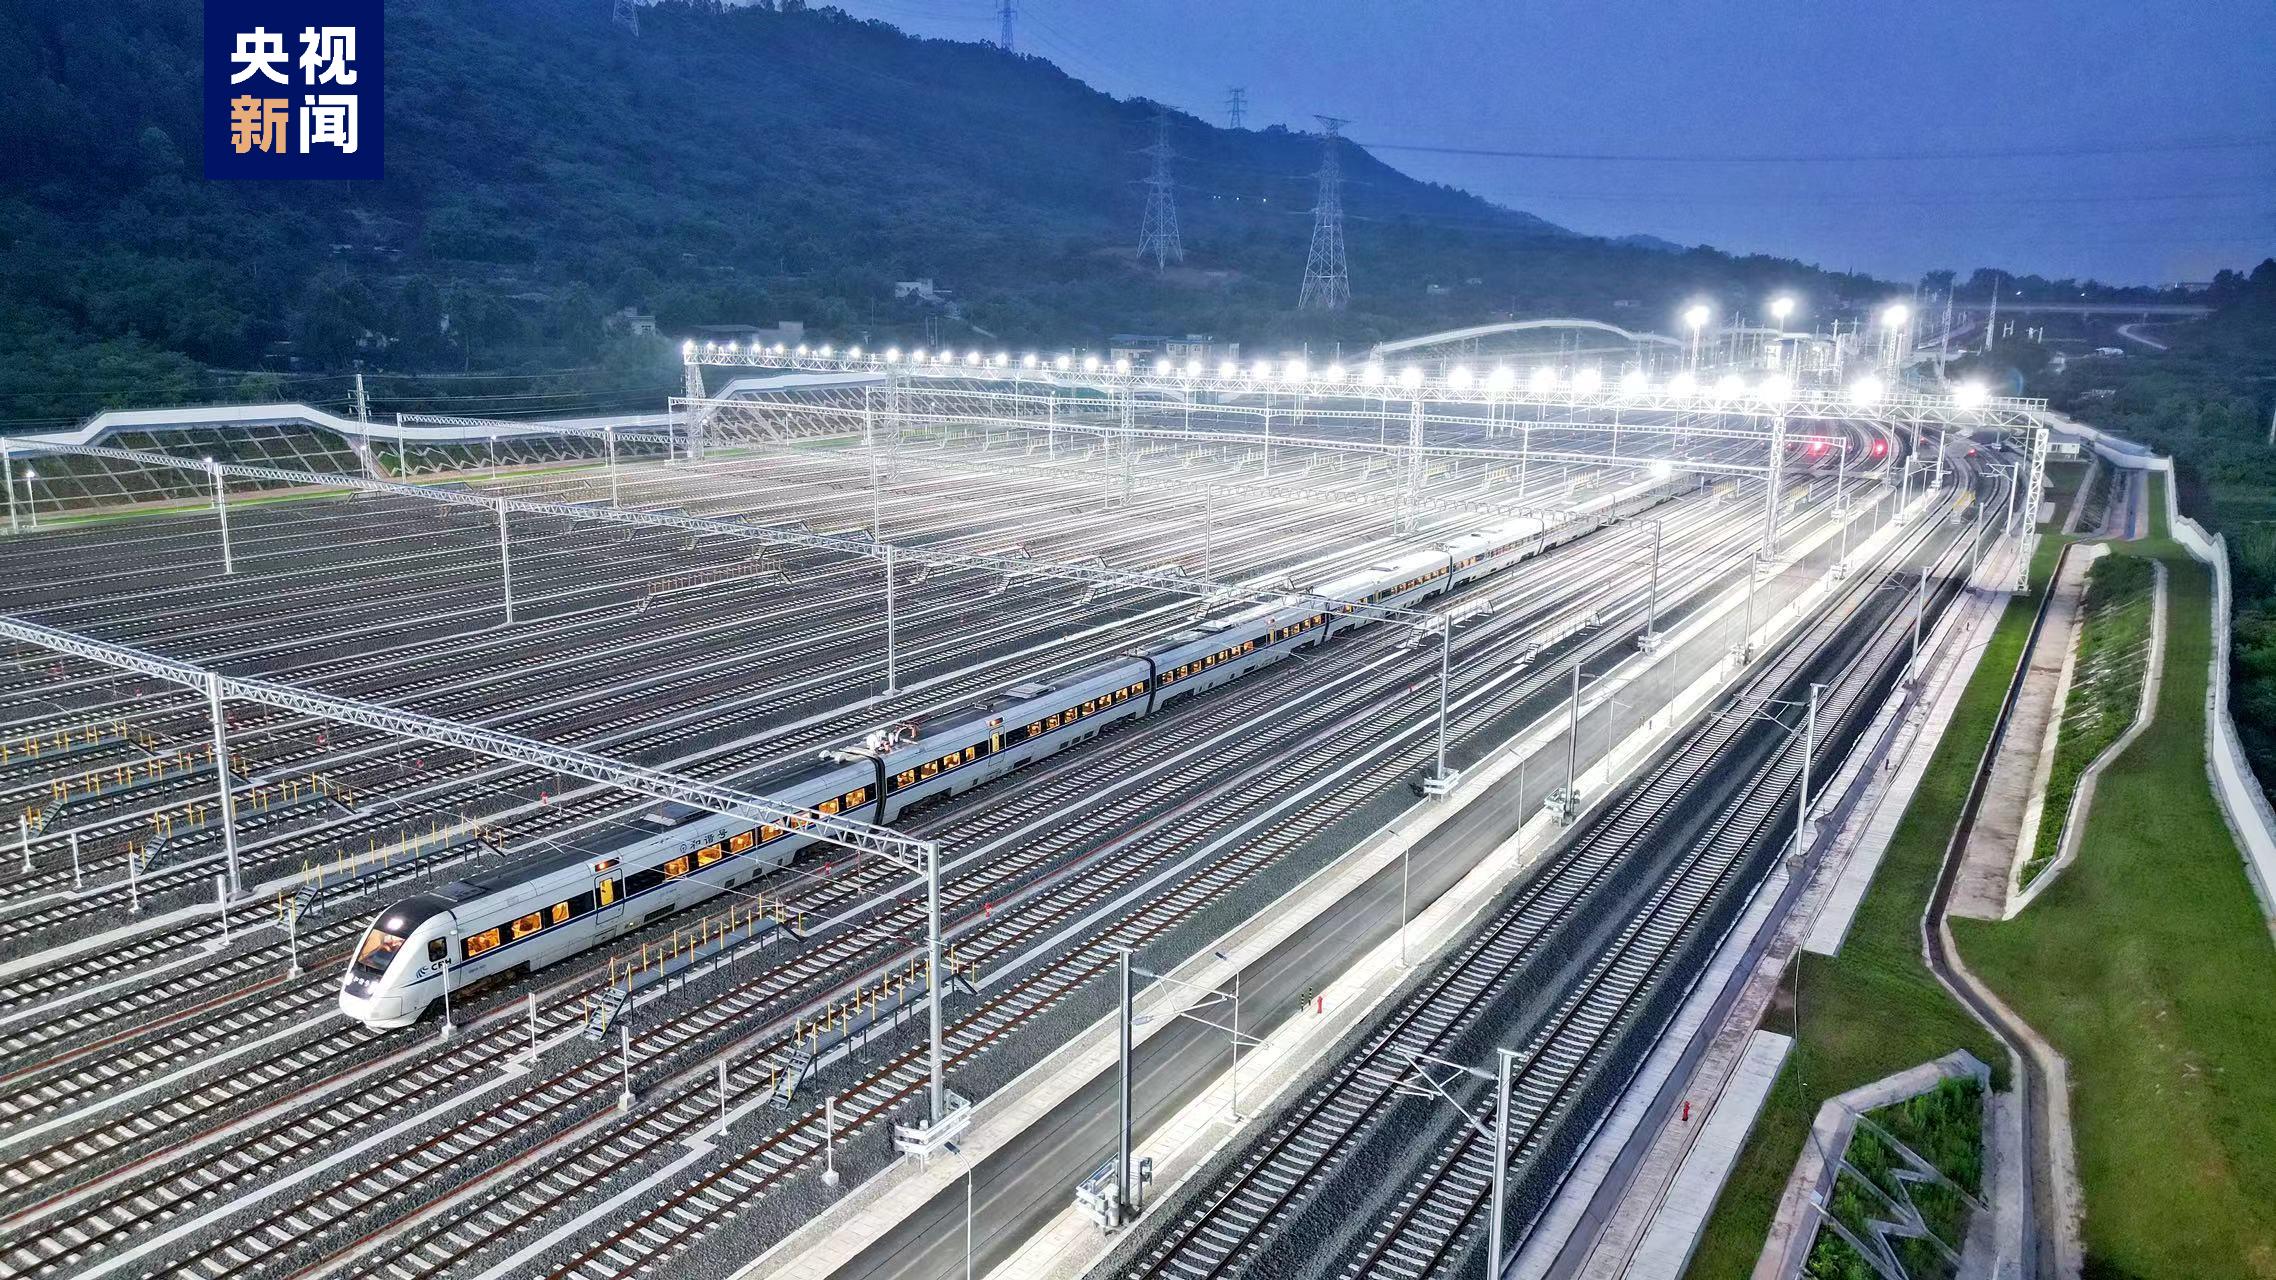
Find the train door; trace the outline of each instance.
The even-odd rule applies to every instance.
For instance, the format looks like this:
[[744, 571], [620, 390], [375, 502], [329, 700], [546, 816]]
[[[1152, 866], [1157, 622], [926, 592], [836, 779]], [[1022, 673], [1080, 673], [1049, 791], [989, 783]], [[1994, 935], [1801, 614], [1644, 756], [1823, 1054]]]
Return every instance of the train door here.
[[608, 859], [594, 864], [594, 922], [596, 929], [604, 931], [613, 929], [621, 918], [623, 885], [621, 870], [616, 859]]

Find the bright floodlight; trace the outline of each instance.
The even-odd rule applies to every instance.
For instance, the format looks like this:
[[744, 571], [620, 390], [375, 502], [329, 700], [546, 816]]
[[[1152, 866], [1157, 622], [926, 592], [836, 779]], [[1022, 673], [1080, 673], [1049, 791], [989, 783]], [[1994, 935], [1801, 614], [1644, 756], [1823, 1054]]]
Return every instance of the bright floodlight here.
[[1308, 375], [1308, 369], [1305, 361], [1300, 358], [1289, 358], [1283, 366], [1283, 379], [1288, 382], [1299, 383], [1305, 380]]
[[1189, 358], [1183, 369], [1184, 376], [1189, 379], [1198, 378], [1201, 373], [1201, 365], [1198, 360]]
[[1703, 304], [1693, 304], [1684, 311], [1683, 318], [1686, 324], [1694, 330], [1701, 329], [1711, 316], [1710, 308]]
[[1347, 378], [1347, 370], [1339, 363], [1331, 363], [1322, 373], [1323, 380], [1332, 384], [1340, 384]]
[[1466, 390], [1472, 385], [1473, 375], [1467, 366], [1455, 365], [1446, 372], [1446, 382], [1449, 387], [1456, 390]]
[[862, 355], [862, 348], [858, 346], [850, 347], [847, 353], [849, 359], [859, 359]]
[[1642, 368], [1631, 368], [1624, 371], [1619, 380], [1619, 388], [1623, 393], [1632, 395], [1644, 393], [1648, 385], [1648, 377]]
[[1856, 405], [1873, 405], [1881, 399], [1884, 387], [1878, 378], [1868, 375], [1857, 380], [1849, 389], [1849, 398]]
[[1095, 355], [1085, 355], [1083, 362], [1083, 369], [1087, 372], [1096, 372], [1100, 367], [1100, 359]]
[[1066, 354], [1060, 354], [1053, 360], [1053, 368], [1062, 371], [1068, 370], [1071, 366], [1071, 357]]
[[1515, 384], [1515, 372], [1507, 366], [1496, 366], [1487, 379], [1488, 387], [1497, 392], [1508, 392]]
[[1671, 378], [1667, 388], [1669, 394], [1673, 396], [1686, 397], [1697, 394], [1699, 390], [1697, 379], [1690, 371], [1680, 371]]
[[1399, 379], [1400, 385], [1407, 388], [1417, 388], [1422, 384], [1423, 378], [1422, 370], [1418, 367], [1413, 365], [1408, 365], [1401, 372]]
[[1036, 353], [1030, 352], [1022, 356], [1022, 366], [1029, 369], [1037, 368], [1040, 363], [1039, 357]]
[[1895, 303], [1886, 308], [1882, 314], [1883, 323], [1888, 327], [1893, 329], [1902, 327], [1908, 323], [1911, 317], [1910, 307], [1902, 303]]
[[1972, 381], [1960, 385], [1955, 391], [1955, 402], [1958, 407], [1965, 409], [1974, 409], [1982, 406], [1989, 398], [1988, 389], [1981, 383]]
[[800, 343], [796, 349], [796, 355], [803, 357], [809, 354], [809, 348], [806, 344]]
[[1238, 367], [1236, 362], [1231, 360], [1225, 360], [1220, 362], [1218, 369], [1218, 375], [1220, 379], [1232, 379], [1238, 375]]
[[1781, 374], [1773, 374], [1766, 377], [1758, 388], [1757, 394], [1764, 402], [1781, 403], [1791, 398], [1794, 389], [1791, 379]]
[[1772, 301], [1770, 308], [1773, 316], [1782, 326], [1794, 309], [1795, 303], [1791, 297], [1781, 296]]
[[1131, 362], [1126, 358], [1121, 358], [1116, 360], [1115, 365], [1115, 371], [1119, 374], [1128, 374], [1131, 370]]
[[1557, 370], [1551, 366], [1540, 366], [1533, 369], [1528, 379], [1529, 389], [1535, 393], [1544, 393], [1554, 389], [1558, 380]]
[[1386, 375], [1384, 367], [1378, 363], [1370, 363], [1362, 367], [1360, 378], [1362, 384], [1368, 386], [1378, 386], [1382, 384]]
[[688, 356], [693, 354], [696, 349], [694, 340], [688, 339], [683, 342], [682, 347], [683, 356]]
[[1583, 395], [1592, 395], [1600, 389], [1602, 384], [1602, 373], [1596, 366], [1588, 366], [1575, 371], [1573, 378], [1573, 388], [1576, 393]]
[[1726, 374], [1717, 380], [1714, 389], [1715, 394], [1718, 398], [1729, 400], [1741, 398], [1745, 393], [1746, 388], [1743, 380], [1738, 374]]
[[1674, 468], [1671, 463], [1661, 459], [1651, 464], [1650, 471], [1652, 478], [1659, 480], [1664, 480], [1672, 477]]

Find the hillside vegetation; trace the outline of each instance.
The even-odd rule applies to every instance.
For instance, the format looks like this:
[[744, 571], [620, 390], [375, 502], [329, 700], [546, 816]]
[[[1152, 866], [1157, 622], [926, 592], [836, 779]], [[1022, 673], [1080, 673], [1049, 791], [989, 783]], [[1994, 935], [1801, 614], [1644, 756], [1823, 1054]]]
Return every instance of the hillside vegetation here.
[[[199, 8], [173, 0], [119, 0], [103, 6], [31, 7], [0, 30], [0, 67], [12, 101], [10, 178], [0, 192], [0, 419], [23, 428], [112, 406], [279, 392], [338, 402], [346, 383], [294, 377], [365, 367], [392, 406], [505, 410], [654, 401], [673, 384], [668, 343], [616, 334], [604, 319], [627, 305], [654, 314], [667, 335], [697, 324], [797, 321], [836, 341], [1096, 343], [1117, 332], [1206, 331], [1269, 348], [1363, 342], [1526, 311], [1652, 317], [1699, 290], [1753, 302], [1775, 285], [1822, 300], [1873, 296], [1873, 284], [1780, 261], [1583, 238], [1453, 189], [1414, 180], [1345, 144], [1353, 308], [1340, 316], [1293, 313], [1309, 235], [1318, 138], [1280, 128], [1232, 131], [1172, 116], [1188, 264], [1160, 278], [1133, 263], [1152, 106], [1097, 93], [1045, 61], [975, 44], [916, 39], [836, 11], [667, 4], [645, 8], [637, 41], [610, 27], [605, 0], [392, 0], [387, 9], [386, 179], [373, 183], [211, 183], [199, 176]], [[892, 299], [891, 281], [929, 276], [955, 308]]]

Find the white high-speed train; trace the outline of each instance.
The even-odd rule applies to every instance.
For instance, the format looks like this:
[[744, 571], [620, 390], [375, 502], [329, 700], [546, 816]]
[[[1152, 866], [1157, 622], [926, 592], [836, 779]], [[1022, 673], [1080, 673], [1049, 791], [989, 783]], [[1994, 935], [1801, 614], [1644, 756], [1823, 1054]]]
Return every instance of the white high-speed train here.
[[[1320, 583], [1302, 603], [1239, 607], [1149, 644], [1020, 684], [903, 736], [881, 734], [765, 783], [770, 799], [884, 825], [923, 801], [968, 790], [1094, 736], [1116, 721], [1143, 716], [1368, 622], [1357, 604], [1411, 605], [1667, 498], [1686, 482], [1651, 481], [1601, 497], [1555, 528], [1520, 517]], [[343, 979], [339, 1007], [350, 1017], [381, 1029], [410, 1025], [440, 998], [445, 980], [453, 991], [511, 970], [539, 969], [780, 868], [811, 838], [792, 825], [752, 827], [744, 820], [669, 802], [643, 810], [612, 848], [544, 853], [402, 900], [378, 914], [358, 943]], [[1349, 601], [1340, 612], [1317, 600]]]

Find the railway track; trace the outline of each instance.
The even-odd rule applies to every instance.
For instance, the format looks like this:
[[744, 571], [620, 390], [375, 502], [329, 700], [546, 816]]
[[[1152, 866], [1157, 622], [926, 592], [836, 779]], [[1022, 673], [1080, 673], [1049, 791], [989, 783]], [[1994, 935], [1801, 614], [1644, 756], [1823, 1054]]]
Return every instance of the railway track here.
[[[1465, 1127], [1366, 1237], [1306, 1253], [1302, 1240], [1330, 1241], [1351, 1235], [1332, 1214], [1314, 1225], [1324, 1236], [1297, 1234], [1295, 1225], [1331, 1212], [1315, 1208], [1338, 1178], [1403, 1183], [1385, 1126], [1405, 1094], [1401, 1087], [1416, 1063], [1471, 1057], [1518, 983], [1565, 992], [1526, 1049], [1526, 1068], [1513, 1085], [1526, 1132], [1538, 1135], [1642, 995], [1663, 978], [1678, 943], [1687, 940], [1780, 807], [1800, 765], [1796, 752], [1779, 751], [1732, 796], [1707, 811], [1699, 803], [1747, 738], [1760, 756], [1765, 730], [1742, 719], [1714, 718], [1692, 729], [1663, 763], [1563, 849], [1347, 1058], [1340, 1061], [1235, 1162], [1139, 1251], [1124, 1274], [1196, 1278], [1241, 1274], [1269, 1252], [1332, 1259], [1345, 1276], [1431, 1275], [1474, 1234], [1491, 1176], [1490, 1146]], [[1858, 583], [1844, 601], [1752, 677], [1734, 703], [1758, 702], [1793, 684], [1873, 589]], [[1582, 967], [1592, 929], [1583, 912], [1636, 895], [1645, 892], [1612, 943]], [[1644, 852], [1672, 842], [1690, 851], [1677, 873], [1647, 882], [1656, 867]], [[1333, 1214], [1349, 1215], [1355, 1207], [1348, 1192], [1337, 1199]], [[1862, 697], [1862, 680], [1841, 685], [1851, 699]]]
[[[244, 1183], [251, 1168], [271, 1168], [280, 1162], [290, 1164], [294, 1150], [313, 1150], [338, 1141], [346, 1134], [344, 1127], [324, 1127], [314, 1125], [277, 1139], [283, 1146], [273, 1146], [270, 1151], [253, 1150], [253, 1164], [233, 1164], [239, 1159], [244, 1159], [244, 1152], [209, 1164], [197, 1175], [206, 1182], [190, 1182], [193, 1189], [179, 1205], [199, 1205], [226, 1193]], [[425, 1168], [405, 1164], [400, 1172], [404, 1180], [396, 1187], [382, 1187], [370, 1198], [345, 1198], [338, 1203], [359, 1212], [367, 1212], [378, 1202], [378, 1198], [402, 1198], [401, 1193], [405, 1187], [422, 1187], [435, 1177], [435, 1171], [457, 1166], [465, 1150], [480, 1150], [480, 1140], [489, 1131], [479, 1125], [461, 1125], [453, 1115], [453, 1121], [442, 1134], [438, 1134], [431, 1146], [421, 1146], [421, 1152], [428, 1152], [428, 1159], [435, 1159], [435, 1163]], [[1128, 825], [1131, 815], [1163, 807], [1163, 799], [1175, 789], [1173, 785], [1170, 790], [1138, 797], [1128, 797], [1099, 808], [1099, 822]], [[658, 1061], [669, 1070], [674, 1053], [683, 1045], [701, 1042], [706, 1034], [717, 1034], [717, 1027], [689, 1027], [686, 1040], [673, 1043], [667, 1039], [659, 1039], [642, 1047], [642, 1057]], [[1024, 887], [1017, 883], [1017, 875], [1038, 875], [1041, 863], [1016, 863], [1006, 860], [1006, 870], [1011, 873], [1011, 879], [999, 879], [991, 886], [973, 885], [974, 897], [983, 893], [1006, 893], [1006, 885], [1011, 893], [1020, 893]], [[519, 1023], [514, 1023], [514, 1027], [495, 1027], [479, 1034], [470, 1029], [465, 1037], [450, 1049], [453, 1054], [484, 1039], [496, 1039], [493, 1055], [486, 1060], [492, 1065], [499, 1057], [498, 1053], [508, 1041], [514, 1041], [514, 1036], [509, 1036], [510, 1029], [519, 1029]], [[89, 1233], [89, 1239], [121, 1239], [121, 1223], [107, 1219], [84, 1219], [84, 1223], [73, 1231]], [[827, 986], [810, 975], [800, 975], [795, 980], [785, 978], [787, 995], [776, 995], [776, 1002], [794, 1002], [791, 995], [812, 995], [817, 986]], [[1060, 920], [1082, 916], [1080, 909], [1071, 909], [1057, 918], [1029, 913], [1029, 916], [1017, 916], [1033, 929], [1046, 929]], [[391, 1108], [417, 1107], [424, 1093], [390, 1093]], [[699, 1070], [707, 1064], [701, 1057], [701, 1050], [690, 1050], [684, 1057], [695, 1063], [689, 1070]], [[463, 1148], [450, 1134], [472, 1134], [477, 1144], [472, 1148]], [[545, 1035], [554, 1024], [550, 1008], [544, 1015], [546, 1022], [541, 1033]], [[204, 1270], [214, 1273], [233, 1273], [227, 1269], [214, 1272], [214, 1266], [224, 1266], [208, 1259]], [[762, 1059], [759, 1055], [750, 1055], [745, 1060], [754, 1071]], [[498, 1116], [505, 1118], [505, 1123], [512, 1123], [515, 1111], [498, 1111]], [[974, 1041], [974, 1052], [982, 1052], [988, 1042], [984, 1035], [982, 1041]], [[314, 1239], [322, 1232], [298, 1232], [299, 1239]], [[282, 1250], [290, 1242], [274, 1239], [270, 1242]], [[1187, 777], [1176, 786], [1193, 786], [1193, 777]], [[1100, 884], [1091, 888], [1120, 888], [1120, 884]], [[249, 1266], [254, 1260], [239, 1260], [234, 1266]], [[1032, 941], [1041, 934], [1026, 934], [1026, 941]], [[993, 1004], [983, 1004], [983, 1009], [990, 1009]], [[982, 949], [978, 945], [974, 945], [974, 953]], [[1020, 829], [1016, 824], [1007, 829]], [[1413, 748], [1406, 754], [1413, 757]], [[578, 1093], [578, 1098], [583, 1098], [583, 1093]]]

